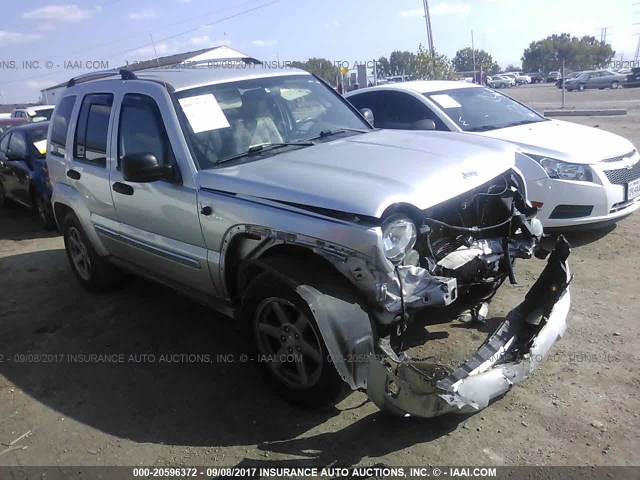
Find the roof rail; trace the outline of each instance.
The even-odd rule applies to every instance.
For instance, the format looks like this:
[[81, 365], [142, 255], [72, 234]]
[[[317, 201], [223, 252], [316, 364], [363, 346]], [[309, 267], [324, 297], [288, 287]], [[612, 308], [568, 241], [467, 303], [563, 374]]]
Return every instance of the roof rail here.
[[119, 69], [113, 68], [115, 69], [104, 70], [96, 72], [93, 72], [77, 76], [70, 79], [67, 83], [67, 87], [71, 87], [78, 84], [100, 79], [116, 75], [120, 75], [123, 80], [129, 80], [137, 78], [134, 73], [128, 70], [124, 69], [117, 70]]

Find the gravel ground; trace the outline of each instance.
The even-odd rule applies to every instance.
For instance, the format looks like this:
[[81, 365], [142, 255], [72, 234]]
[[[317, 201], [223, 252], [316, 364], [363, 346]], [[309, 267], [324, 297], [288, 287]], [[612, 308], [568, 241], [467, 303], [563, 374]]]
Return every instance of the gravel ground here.
[[[568, 236], [574, 248], [570, 260], [575, 279], [572, 288], [573, 301], [567, 334], [552, 350], [552, 356], [528, 382], [519, 386], [478, 414], [467, 416], [453, 415], [427, 420], [393, 418], [379, 412], [362, 393], [352, 393], [334, 408], [307, 412], [285, 403], [272, 393], [252, 365], [237, 361], [244, 347], [231, 322], [159, 286], [140, 280], [130, 280], [108, 295], [90, 295], [81, 289], [70, 272], [60, 235], [40, 232], [26, 211], [12, 207], [0, 213], [0, 465], [261, 465], [465, 465], [640, 465], [640, 366], [638, 313], [640, 305], [640, 215], [635, 215], [606, 230]], [[640, 147], [640, 89], [567, 93], [569, 107], [628, 107], [629, 115], [621, 117], [574, 117], [569, 120], [623, 134]], [[560, 107], [560, 91], [549, 85], [512, 88], [507, 93], [539, 110]], [[502, 316], [524, 293], [506, 284], [492, 305], [491, 316]], [[544, 264], [531, 260], [518, 263], [518, 281], [528, 287]], [[79, 354], [104, 355], [97, 362]], [[174, 357], [178, 354], [201, 354], [197, 357]]]

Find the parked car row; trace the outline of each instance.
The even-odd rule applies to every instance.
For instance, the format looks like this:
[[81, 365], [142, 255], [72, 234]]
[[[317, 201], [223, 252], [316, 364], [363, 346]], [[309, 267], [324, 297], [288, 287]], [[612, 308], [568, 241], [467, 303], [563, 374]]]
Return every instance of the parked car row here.
[[606, 88], [616, 89], [625, 86], [628, 79], [627, 76], [610, 70], [599, 70], [595, 71], [571, 72], [565, 79], [561, 78], [557, 79], [556, 85], [559, 89], [565, 87], [568, 92], [573, 90], [582, 91], [586, 89], [598, 89], [602, 90]]
[[17, 108], [13, 110], [11, 114], [11, 118], [23, 119], [29, 122], [34, 122], [45, 121], [50, 120], [54, 109], [54, 105], [39, 105], [23, 108]]
[[[570, 302], [567, 242], [561, 237], [551, 254], [538, 245], [544, 230], [532, 199], [540, 199], [529, 179], [534, 169], [520, 146], [480, 134], [498, 119], [526, 127], [546, 120], [499, 93], [483, 87], [452, 82], [431, 82], [426, 91], [362, 89], [368, 93], [414, 93], [398, 98], [370, 97], [360, 111], [316, 77], [297, 69], [253, 71], [204, 69], [109, 73], [71, 79], [50, 122], [13, 127], [0, 138], [4, 198], [35, 205], [23, 185], [51, 185], [51, 212], [63, 235], [70, 267], [80, 284], [92, 290], [106, 290], [116, 282], [122, 269], [170, 284], [246, 324], [253, 350], [266, 360], [258, 363], [277, 391], [293, 401], [310, 405], [335, 401], [345, 384], [352, 389], [365, 389], [376, 406], [396, 414], [428, 417], [450, 412], [475, 412], [530, 375], [564, 331]], [[490, 299], [505, 280], [515, 283], [514, 260], [547, 257], [547, 266], [522, 303], [484, 340], [470, 360], [454, 366], [425, 364], [411, 359], [402, 348], [407, 323], [446, 307], [454, 323], [458, 312], [471, 311], [470, 335], [478, 335]], [[549, 161], [540, 162], [540, 183], [549, 185], [551, 175], [580, 180], [580, 167]], [[467, 106], [488, 108], [492, 115], [484, 120], [466, 113]], [[45, 151], [49, 180], [36, 180]], [[417, 96], [439, 107], [427, 118]], [[355, 90], [348, 100], [358, 103]]]

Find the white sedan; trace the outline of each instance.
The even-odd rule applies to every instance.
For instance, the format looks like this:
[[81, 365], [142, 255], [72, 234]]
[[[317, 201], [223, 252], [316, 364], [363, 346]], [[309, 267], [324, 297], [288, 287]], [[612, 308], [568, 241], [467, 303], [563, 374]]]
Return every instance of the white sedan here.
[[519, 155], [515, 162], [525, 176], [529, 198], [540, 210], [538, 217], [546, 228], [599, 227], [620, 220], [640, 208], [640, 156], [632, 143], [620, 136], [594, 128], [547, 118], [505, 95], [485, 87], [449, 81], [413, 81], [404, 83], [359, 89], [346, 95], [349, 101], [358, 109], [369, 108], [373, 113], [375, 126], [379, 128], [465, 132], [508, 141], [519, 146], [524, 155]]

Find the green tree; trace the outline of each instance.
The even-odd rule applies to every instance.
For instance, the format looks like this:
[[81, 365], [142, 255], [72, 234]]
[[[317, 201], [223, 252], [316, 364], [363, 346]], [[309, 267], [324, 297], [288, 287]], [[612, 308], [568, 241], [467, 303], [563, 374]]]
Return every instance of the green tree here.
[[414, 78], [422, 80], [454, 80], [459, 78], [459, 75], [456, 73], [452, 63], [446, 55], [440, 54], [435, 51], [433, 57], [430, 52], [420, 43], [417, 55], [415, 55], [415, 65]]
[[412, 76], [414, 72], [416, 57], [414, 53], [407, 51], [394, 51], [390, 54], [389, 61], [389, 75], [407, 75]]
[[521, 71], [521, 67], [516, 66], [512, 64], [509, 64], [504, 70], [504, 72], [517, 72]]
[[579, 70], [597, 69], [606, 66], [614, 56], [615, 52], [609, 44], [598, 41], [594, 36], [573, 37], [567, 33], [549, 35], [544, 39], [532, 42], [522, 55], [523, 68], [527, 71], [541, 71], [560, 70], [564, 59], [566, 69]]
[[305, 70], [318, 76], [333, 85], [336, 81], [336, 77], [339, 72], [339, 70], [334, 63], [327, 59], [313, 57], [304, 62], [298, 61], [291, 62], [291, 66]]
[[[474, 49], [467, 47], [457, 51], [452, 62], [457, 72], [474, 71]], [[499, 65], [495, 62], [490, 54], [483, 50], [475, 49], [475, 69], [486, 71], [491, 74], [494, 74], [500, 71]]]
[[377, 61], [376, 70], [377, 78], [384, 78], [391, 75], [391, 69], [389, 60], [385, 56], [381, 56]]

